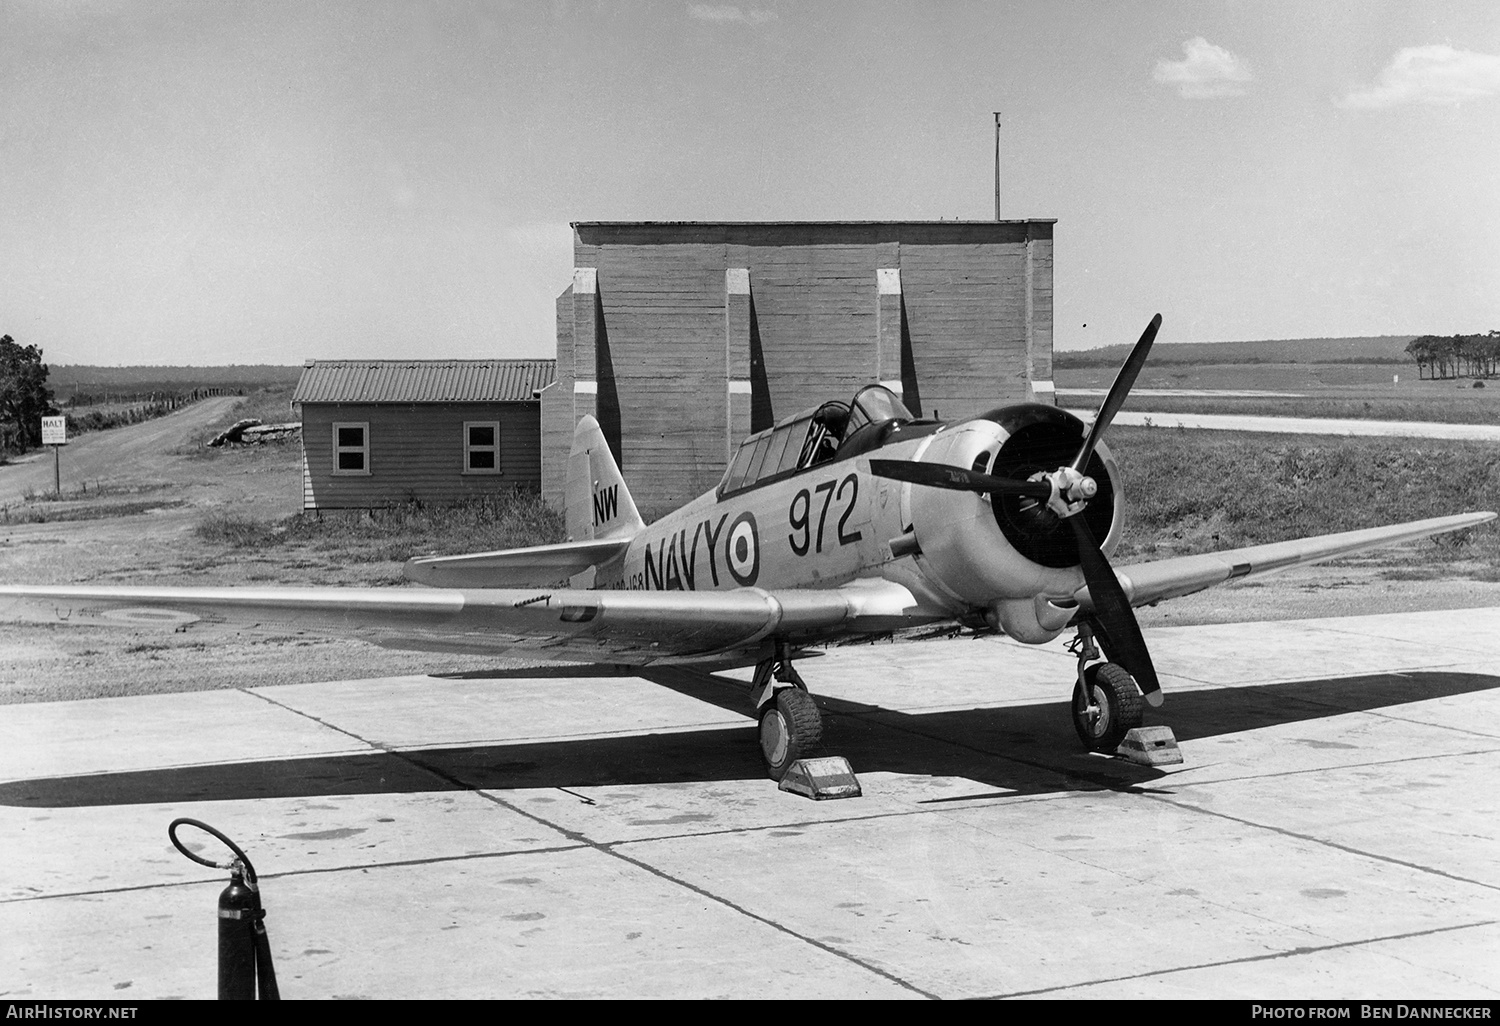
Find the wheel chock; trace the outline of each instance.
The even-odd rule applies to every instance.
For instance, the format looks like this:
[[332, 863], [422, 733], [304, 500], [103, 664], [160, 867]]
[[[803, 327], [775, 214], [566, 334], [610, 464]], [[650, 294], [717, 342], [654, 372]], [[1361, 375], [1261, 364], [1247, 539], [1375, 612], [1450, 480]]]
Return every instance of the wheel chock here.
[[1118, 747], [1115, 754], [1130, 761], [1143, 765], [1154, 766], [1180, 764], [1184, 761], [1172, 730], [1166, 726], [1152, 726], [1131, 729]]
[[838, 756], [797, 760], [790, 765], [780, 782], [779, 789], [816, 800], [861, 797], [862, 790], [846, 758]]

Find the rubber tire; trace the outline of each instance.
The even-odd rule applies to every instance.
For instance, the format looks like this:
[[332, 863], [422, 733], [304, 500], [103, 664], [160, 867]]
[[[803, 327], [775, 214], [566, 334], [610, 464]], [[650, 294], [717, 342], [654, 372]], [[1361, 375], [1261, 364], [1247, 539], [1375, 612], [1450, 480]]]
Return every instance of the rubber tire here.
[[1143, 718], [1143, 702], [1137, 683], [1122, 666], [1107, 662], [1090, 665], [1084, 672], [1084, 678], [1102, 712], [1094, 723], [1089, 723], [1083, 714], [1086, 704], [1082, 684], [1075, 684], [1071, 710], [1076, 732], [1086, 748], [1092, 751], [1113, 753], [1130, 730], [1140, 726]]
[[784, 688], [776, 693], [775, 701], [767, 705], [761, 714], [759, 736], [762, 756], [771, 779], [780, 781], [792, 763], [811, 754], [821, 744], [823, 724], [821, 715], [812, 696], [807, 692], [798, 688]]

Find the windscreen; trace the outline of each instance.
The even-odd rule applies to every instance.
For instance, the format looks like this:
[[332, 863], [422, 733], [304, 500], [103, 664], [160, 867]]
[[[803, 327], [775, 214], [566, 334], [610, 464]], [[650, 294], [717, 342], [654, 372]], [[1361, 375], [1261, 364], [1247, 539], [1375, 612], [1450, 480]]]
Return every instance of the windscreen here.
[[911, 413], [891, 390], [881, 385], [872, 385], [866, 387], [856, 394], [852, 406], [846, 437], [854, 431], [868, 423], [877, 423], [892, 420], [909, 421], [914, 419]]

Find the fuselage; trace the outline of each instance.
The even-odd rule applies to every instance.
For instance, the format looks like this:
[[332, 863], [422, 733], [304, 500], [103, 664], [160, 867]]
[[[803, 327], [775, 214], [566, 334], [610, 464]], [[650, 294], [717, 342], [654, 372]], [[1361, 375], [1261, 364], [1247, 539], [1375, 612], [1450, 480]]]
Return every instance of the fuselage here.
[[[1060, 454], [1077, 447], [1083, 424], [1054, 407], [1026, 403], [960, 422], [907, 421], [869, 429], [878, 441], [803, 467], [790, 458], [760, 478], [738, 471], [749, 459], [733, 460], [720, 486], [643, 529], [622, 555], [598, 568], [594, 586], [609, 589], [705, 591], [752, 587], [770, 590], [834, 588], [862, 578], [881, 578], [905, 586], [926, 618], [986, 619], [1025, 641], [1045, 641], [1058, 634], [1071, 614], [1062, 611], [1084, 582], [1071, 544], [1048, 547], [1054, 535], [1068, 533], [1030, 500], [912, 485], [871, 474], [870, 459], [920, 461], [1020, 475], [1055, 469]], [[1113, 461], [1101, 445], [1098, 455], [1110, 488], [1095, 528], [1107, 552], [1117, 544], [1123, 502]], [[769, 430], [744, 442], [745, 447], [787, 446]]]

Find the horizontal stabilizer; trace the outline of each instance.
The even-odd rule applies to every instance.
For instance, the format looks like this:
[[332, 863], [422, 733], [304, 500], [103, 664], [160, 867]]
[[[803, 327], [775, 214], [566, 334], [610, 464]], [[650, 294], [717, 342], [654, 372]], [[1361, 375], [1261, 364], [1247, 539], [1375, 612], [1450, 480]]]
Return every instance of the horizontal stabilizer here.
[[[1373, 528], [1117, 567], [1117, 574], [1132, 606], [1139, 606], [1191, 594], [1227, 581], [1336, 558], [1438, 534], [1472, 527], [1496, 519], [1494, 512], [1475, 512]], [[1074, 596], [1087, 611], [1093, 609], [1086, 587]]]
[[404, 573], [408, 579], [428, 586], [459, 588], [499, 588], [553, 585], [565, 578], [609, 561], [623, 553], [631, 540], [627, 537], [580, 541], [541, 546], [454, 556], [415, 557], [406, 563]]

